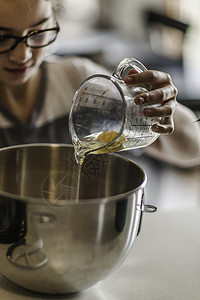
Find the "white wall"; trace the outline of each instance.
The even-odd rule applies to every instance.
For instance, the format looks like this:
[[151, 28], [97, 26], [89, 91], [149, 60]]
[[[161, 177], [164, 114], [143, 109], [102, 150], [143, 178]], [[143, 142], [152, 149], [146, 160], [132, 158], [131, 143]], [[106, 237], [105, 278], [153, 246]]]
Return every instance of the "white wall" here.
[[65, 4], [66, 8], [66, 23], [82, 24], [82, 26], [91, 26], [100, 19], [102, 23], [109, 24], [115, 26], [118, 30], [124, 34], [132, 37], [135, 39], [144, 39], [145, 29], [144, 31], [143, 17], [142, 15], [144, 10], [147, 8], [152, 8], [162, 10], [165, 0], [66, 0]]
[[[152, 8], [156, 10], [162, 11], [164, 7], [164, 4], [165, 0], [106, 0], [112, 2], [112, 10], [110, 10], [110, 20], [111, 18], [113, 24], [121, 31], [129, 36], [134, 37], [134, 39], [136, 39], [140, 40], [145, 38], [145, 31], [143, 19], [143, 14], [144, 10], [148, 8]], [[101, 0], [106, 3], [106, 1]]]

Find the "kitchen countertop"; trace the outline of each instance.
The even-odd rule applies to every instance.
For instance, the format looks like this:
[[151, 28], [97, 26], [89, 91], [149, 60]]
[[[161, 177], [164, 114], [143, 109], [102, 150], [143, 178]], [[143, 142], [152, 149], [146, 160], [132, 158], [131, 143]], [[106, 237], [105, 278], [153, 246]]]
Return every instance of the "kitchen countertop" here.
[[200, 300], [200, 261], [199, 257], [200, 253], [200, 207], [198, 208], [187, 208], [169, 211], [158, 211], [153, 214], [144, 214], [142, 229], [135, 241], [132, 249], [125, 261], [115, 272], [103, 281], [79, 294], [52, 296], [33, 293], [25, 290], [11, 283], [0, 275], [0, 299], [4, 300], [43, 299], [57, 299], [90, 300], [120, 300], [124, 299], [129, 300], [158, 300], [162, 299], [167, 300]]

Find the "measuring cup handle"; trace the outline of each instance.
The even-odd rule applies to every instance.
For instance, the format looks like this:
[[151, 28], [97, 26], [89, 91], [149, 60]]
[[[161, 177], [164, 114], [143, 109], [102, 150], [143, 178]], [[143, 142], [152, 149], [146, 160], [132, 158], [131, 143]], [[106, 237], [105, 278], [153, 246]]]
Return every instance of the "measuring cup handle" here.
[[127, 69], [131, 67], [132, 68], [139, 72], [139, 73], [147, 70], [147, 68], [139, 61], [134, 58], [126, 58], [122, 60], [115, 66], [112, 76], [113, 76], [118, 79], [123, 80], [123, 74], [125, 71]]

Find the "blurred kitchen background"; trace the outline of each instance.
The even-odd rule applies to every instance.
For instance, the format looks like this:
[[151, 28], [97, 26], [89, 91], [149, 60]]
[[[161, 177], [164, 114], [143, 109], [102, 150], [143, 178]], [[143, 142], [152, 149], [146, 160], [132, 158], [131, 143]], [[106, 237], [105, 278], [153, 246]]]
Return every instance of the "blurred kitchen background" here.
[[[116, 63], [125, 57], [134, 57], [144, 63], [147, 68], [161, 70], [169, 73], [179, 90], [178, 100], [192, 109], [200, 117], [200, 19], [199, 15], [200, 9], [200, 0], [63, 0], [63, 6], [57, 12], [62, 30], [57, 41], [50, 50], [60, 55], [77, 55], [89, 57], [112, 70]], [[148, 176], [148, 180], [146, 198], [149, 203], [157, 205], [159, 209], [175, 209], [192, 207], [200, 205], [200, 167], [183, 170], [152, 159], [140, 153], [132, 158], [143, 167]]]
[[179, 89], [179, 96], [181, 100], [195, 99], [200, 97], [200, 53], [199, 49], [200, 43], [200, 20], [199, 16], [200, 6], [199, 0], [109, 0], [63, 0], [63, 7], [59, 12], [61, 26], [62, 30], [58, 40], [56, 52], [62, 55], [75, 54], [88, 56], [106, 66], [112, 68], [121, 58], [128, 57], [134, 57], [142, 61], [149, 68], [154, 69], [160, 69], [169, 72], [172, 76], [175, 83]]

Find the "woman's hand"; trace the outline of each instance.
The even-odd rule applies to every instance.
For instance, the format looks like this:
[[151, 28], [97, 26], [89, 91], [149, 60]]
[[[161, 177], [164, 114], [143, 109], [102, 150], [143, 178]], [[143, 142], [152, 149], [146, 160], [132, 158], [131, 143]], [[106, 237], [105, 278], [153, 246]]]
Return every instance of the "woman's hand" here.
[[162, 120], [161, 124], [155, 124], [152, 126], [152, 130], [157, 133], [162, 134], [171, 134], [174, 130], [173, 114], [176, 108], [177, 104], [176, 97], [178, 92], [176, 87], [172, 83], [170, 75], [166, 73], [159, 71], [154, 71], [150, 70], [139, 73], [135, 70], [131, 69], [128, 74], [124, 79], [125, 83], [130, 86], [133, 85], [144, 84], [151, 87], [151, 89], [148, 93], [144, 93], [140, 94], [135, 97], [135, 102], [137, 105], [146, 104], [162, 104], [158, 107], [152, 107], [144, 108], [143, 112], [145, 117], [161, 117]]

